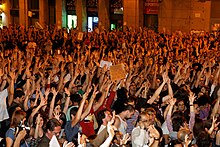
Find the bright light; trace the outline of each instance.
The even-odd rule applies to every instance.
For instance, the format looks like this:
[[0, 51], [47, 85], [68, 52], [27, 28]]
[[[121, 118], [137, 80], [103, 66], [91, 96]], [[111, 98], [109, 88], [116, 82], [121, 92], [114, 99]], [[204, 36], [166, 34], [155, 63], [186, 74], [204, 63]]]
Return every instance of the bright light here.
[[5, 6], [5, 4], [1, 4], [0, 7], [0, 9], [4, 10]]
[[91, 30], [89, 31], [93, 31], [93, 17], [88, 17], [88, 28]]
[[68, 23], [68, 27], [69, 29], [74, 28], [76, 28], [77, 24], [77, 16], [75, 15], [68, 15], [68, 19], [67, 17]]
[[0, 28], [4, 27], [3, 26], [3, 22], [5, 21], [5, 17], [6, 17], [4, 13], [0, 13], [0, 15], [2, 18], [0, 24]]

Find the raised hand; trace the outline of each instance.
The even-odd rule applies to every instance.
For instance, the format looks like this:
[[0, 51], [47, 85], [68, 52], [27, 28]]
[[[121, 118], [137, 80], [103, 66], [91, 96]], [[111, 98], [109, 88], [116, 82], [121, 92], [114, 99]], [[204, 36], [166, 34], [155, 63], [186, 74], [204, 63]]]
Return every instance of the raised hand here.
[[50, 88], [47, 88], [44, 94], [46, 99], [47, 97], [48, 99], [48, 96], [50, 92]]
[[169, 104], [172, 106], [174, 106], [176, 102], [176, 99], [175, 98], [171, 98], [169, 101]]
[[57, 118], [55, 119], [60, 120], [61, 113], [60, 115], [60, 113], [56, 111], [57, 112], [53, 112], [54, 118]]
[[196, 95], [192, 92], [190, 92], [189, 96], [189, 100], [190, 104], [194, 104], [193, 103], [196, 98]]
[[166, 72], [165, 72], [162, 74], [163, 82], [167, 83], [169, 79], [169, 78]]
[[59, 91], [55, 91], [57, 90], [53, 87], [51, 89], [54, 97], [55, 96], [56, 96], [58, 92]]
[[75, 147], [74, 143], [73, 142], [69, 142], [69, 144], [66, 140], [63, 144], [63, 147]]
[[155, 129], [154, 125], [150, 125], [148, 128], [149, 133], [150, 131], [150, 137], [158, 139], [160, 138], [160, 134], [156, 128]]
[[43, 97], [41, 97], [40, 106], [42, 107], [46, 105], [47, 105], [47, 99]]
[[66, 88], [64, 89], [66, 94], [69, 96], [70, 96], [70, 90], [69, 92], [68, 88]]

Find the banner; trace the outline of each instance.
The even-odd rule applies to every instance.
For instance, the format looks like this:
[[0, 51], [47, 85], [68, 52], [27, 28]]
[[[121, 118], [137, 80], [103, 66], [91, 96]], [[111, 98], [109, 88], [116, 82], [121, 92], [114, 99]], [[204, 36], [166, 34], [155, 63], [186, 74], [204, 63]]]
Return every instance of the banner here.
[[146, 0], [145, 3], [145, 7], [144, 11], [146, 11], [143, 13], [148, 14], [158, 14], [159, 12], [159, 4], [158, 0]]

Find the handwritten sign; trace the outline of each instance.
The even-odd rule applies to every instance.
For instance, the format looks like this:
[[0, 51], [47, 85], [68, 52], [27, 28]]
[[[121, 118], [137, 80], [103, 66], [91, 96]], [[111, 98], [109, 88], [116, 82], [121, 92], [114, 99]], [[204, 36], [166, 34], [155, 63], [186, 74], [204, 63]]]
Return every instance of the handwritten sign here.
[[79, 31], [77, 39], [81, 41], [83, 40], [83, 34], [84, 33], [80, 32]]
[[112, 66], [110, 68], [110, 73], [111, 79], [112, 81], [119, 80], [126, 78], [126, 72], [124, 68], [124, 65], [123, 64], [120, 64]]

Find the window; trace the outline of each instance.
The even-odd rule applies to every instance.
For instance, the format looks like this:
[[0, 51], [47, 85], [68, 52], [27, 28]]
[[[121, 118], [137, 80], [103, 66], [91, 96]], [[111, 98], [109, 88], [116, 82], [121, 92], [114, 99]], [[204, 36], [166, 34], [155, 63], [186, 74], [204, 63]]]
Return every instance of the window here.
[[11, 9], [19, 9], [19, 0], [12, 0], [10, 1], [11, 5]]
[[28, 9], [31, 10], [35, 10], [39, 9], [39, 0], [28, 0]]

